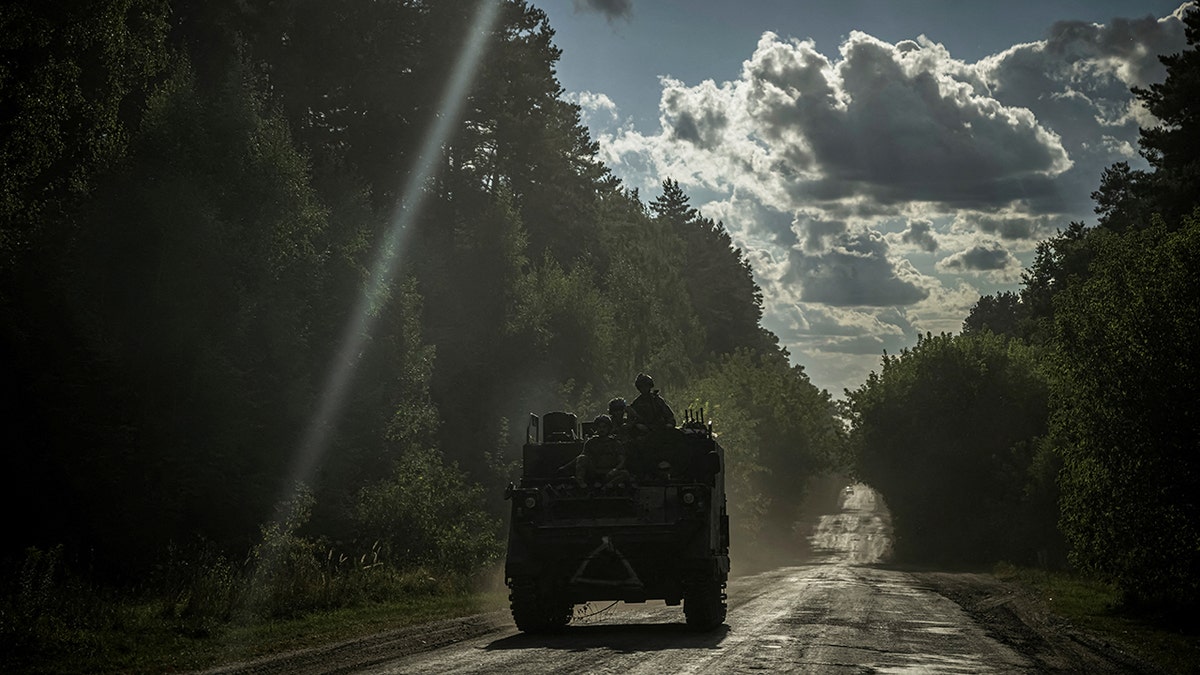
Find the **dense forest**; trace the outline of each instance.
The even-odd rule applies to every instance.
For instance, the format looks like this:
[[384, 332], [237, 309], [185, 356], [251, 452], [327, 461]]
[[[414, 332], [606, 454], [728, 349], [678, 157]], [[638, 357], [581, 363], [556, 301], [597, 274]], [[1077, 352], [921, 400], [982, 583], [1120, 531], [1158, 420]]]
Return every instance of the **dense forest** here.
[[[760, 322], [763, 301], [747, 260], [722, 224], [702, 216], [670, 177], [648, 203], [610, 174], [554, 75], [559, 52], [544, 13], [522, 0], [335, 0], [246, 3], [239, 0], [77, 0], [7, 3], [0, 17], [0, 161], [0, 378], [6, 390], [3, 509], [11, 515], [0, 552], [26, 596], [60, 569], [115, 587], [187, 586], [215, 578], [253, 577], [259, 597], [267, 579], [297, 585], [321, 577], [326, 593], [254, 605], [270, 616], [328, 604], [328, 562], [349, 559], [466, 577], [498, 559], [503, 550], [503, 487], [512, 476], [528, 413], [566, 408], [590, 418], [613, 396], [631, 397], [635, 374], [649, 372], [675, 408], [706, 408], [728, 447], [738, 545], [749, 554], [756, 539], [787, 531], [802, 503], [804, 479], [847, 466], [844, 428], [830, 394], [817, 389]], [[225, 614], [246, 604], [226, 599]]]
[[961, 335], [924, 335], [915, 347], [883, 358], [882, 367], [844, 401], [858, 475], [884, 492], [895, 519], [897, 555], [905, 559], [959, 564], [1006, 560], [1028, 564], [1067, 566], [1111, 583], [1121, 592], [1127, 609], [1160, 613], [1191, 623], [1200, 600], [1200, 425], [1196, 414], [1200, 311], [1200, 72], [1200, 10], [1192, 8], [1185, 17], [1188, 50], [1160, 57], [1167, 69], [1166, 81], [1133, 92], [1160, 123], [1141, 132], [1140, 149], [1149, 169], [1139, 171], [1122, 162], [1106, 169], [1094, 194], [1098, 224], [1071, 223], [1040, 245], [1018, 291], [981, 297], [964, 322]]

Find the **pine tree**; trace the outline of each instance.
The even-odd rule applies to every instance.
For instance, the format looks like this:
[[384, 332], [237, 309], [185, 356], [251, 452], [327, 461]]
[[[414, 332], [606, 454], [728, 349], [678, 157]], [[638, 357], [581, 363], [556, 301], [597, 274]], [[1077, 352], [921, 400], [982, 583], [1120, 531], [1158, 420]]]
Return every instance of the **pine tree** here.
[[678, 235], [685, 245], [685, 260], [683, 270], [690, 301], [705, 330], [705, 352], [712, 355], [729, 354], [739, 347], [768, 350], [771, 346], [758, 328], [762, 313], [762, 292], [753, 279], [752, 270], [741, 249], [734, 246], [731, 236], [723, 225], [701, 215], [676, 181], [667, 178], [662, 185], [663, 193], [650, 204], [651, 210]]

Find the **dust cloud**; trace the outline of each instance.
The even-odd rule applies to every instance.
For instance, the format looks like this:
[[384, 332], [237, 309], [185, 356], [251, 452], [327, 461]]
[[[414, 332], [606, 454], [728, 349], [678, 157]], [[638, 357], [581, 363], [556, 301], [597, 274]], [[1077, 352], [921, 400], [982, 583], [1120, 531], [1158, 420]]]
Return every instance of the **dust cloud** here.
[[837, 512], [819, 516], [809, 537], [814, 553], [832, 561], [866, 564], [887, 562], [891, 558], [893, 543], [891, 517], [881, 496], [873, 488], [861, 483], [844, 487]]
[[811, 478], [804, 486], [805, 497], [799, 509], [799, 519], [786, 523], [765, 521], [753, 542], [743, 545], [737, 536], [732, 539], [730, 556], [733, 576], [754, 575], [774, 568], [811, 563], [843, 562], [854, 564], [876, 564], [890, 561], [893, 547], [893, 532], [890, 513], [882, 496], [875, 490], [844, 475], [826, 474]]

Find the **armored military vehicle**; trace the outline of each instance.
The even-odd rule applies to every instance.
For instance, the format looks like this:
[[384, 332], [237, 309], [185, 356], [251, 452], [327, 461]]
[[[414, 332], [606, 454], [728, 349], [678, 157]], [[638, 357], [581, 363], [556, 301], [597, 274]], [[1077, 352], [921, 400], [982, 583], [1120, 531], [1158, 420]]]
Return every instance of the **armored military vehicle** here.
[[625, 452], [625, 469], [616, 480], [577, 479], [575, 465], [592, 430], [590, 422], [580, 424], [573, 413], [555, 412], [530, 416], [523, 452], [523, 472], [518, 484], [510, 484], [505, 495], [512, 503], [505, 571], [514, 621], [522, 632], [540, 632], [561, 629], [572, 619], [576, 604], [606, 600], [636, 603], [660, 599], [675, 607], [682, 603], [687, 625], [699, 631], [721, 626], [726, 616], [725, 586], [729, 571], [729, 521], [726, 511], [724, 452], [701, 414], [689, 414], [682, 428], [663, 428], [619, 439]]

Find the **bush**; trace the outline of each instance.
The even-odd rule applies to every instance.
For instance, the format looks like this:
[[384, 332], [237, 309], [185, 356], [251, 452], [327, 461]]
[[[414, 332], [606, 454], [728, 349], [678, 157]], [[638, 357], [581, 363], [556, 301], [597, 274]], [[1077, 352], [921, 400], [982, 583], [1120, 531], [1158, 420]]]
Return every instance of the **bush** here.
[[481, 486], [468, 483], [456, 465], [444, 463], [438, 450], [409, 450], [396, 464], [391, 477], [360, 490], [354, 516], [365, 539], [381, 542], [384, 555], [401, 567], [427, 566], [457, 574], [468, 574], [499, 557], [502, 549], [498, 535], [499, 521], [482, 511], [483, 495]]

